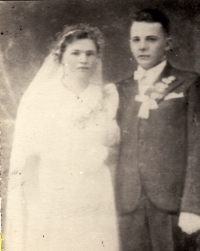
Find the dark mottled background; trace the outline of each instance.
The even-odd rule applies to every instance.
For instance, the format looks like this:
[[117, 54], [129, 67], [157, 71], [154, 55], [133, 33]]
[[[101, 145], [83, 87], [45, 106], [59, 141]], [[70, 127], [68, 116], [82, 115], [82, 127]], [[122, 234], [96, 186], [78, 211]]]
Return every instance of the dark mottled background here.
[[55, 34], [61, 30], [65, 24], [86, 23], [99, 27], [105, 35], [106, 41], [106, 45], [103, 57], [103, 71], [105, 82], [114, 82], [130, 75], [135, 67], [135, 64], [131, 57], [128, 40], [129, 40], [130, 14], [134, 11], [148, 7], [152, 8], [157, 7], [164, 11], [170, 17], [172, 25], [171, 31], [174, 42], [173, 48], [169, 53], [169, 59], [175, 66], [194, 71], [200, 72], [200, 0], [139, 0], [70, 0], [66, 1], [0, 1], [0, 79], [2, 90], [1, 98], [2, 104], [2, 111], [1, 115], [2, 127], [2, 157], [3, 195], [5, 191], [5, 184], [13, 132], [13, 128], [18, 104], [22, 94], [34, 76], [48, 52], [49, 46], [55, 38]]

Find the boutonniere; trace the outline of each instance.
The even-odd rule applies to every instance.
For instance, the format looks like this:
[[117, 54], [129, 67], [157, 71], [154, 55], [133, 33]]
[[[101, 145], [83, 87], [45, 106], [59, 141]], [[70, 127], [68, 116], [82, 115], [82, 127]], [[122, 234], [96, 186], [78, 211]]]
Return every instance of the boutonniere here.
[[163, 98], [164, 96], [165, 91], [169, 86], [176, 78], [174, 76], [170, 76], [166, 78], [162, 78], [161, 81], [156, 83], [149, 89], [148, 94], [149, 95], [142, 95], [140, 94], [135, 96], [135, 100], [142, 103], [139, 110], [138, 117], [146, 119], [150, 118], [149, 117], [149, 111], [153, 109], [157, 109], [158, 107], [156, 100], [159, 100]]
[[164, 97], [164, 93], [165, 91], [169, 86], [176, 78], [174, 76], [170, 76], [167, 78], [163, 78], [162, 77], [161, 82], [159, 82], [155, 83], [150, 89], [150, 98], [155, 99], [153, 100], [158, 99], [158, 100], [163, 98]]

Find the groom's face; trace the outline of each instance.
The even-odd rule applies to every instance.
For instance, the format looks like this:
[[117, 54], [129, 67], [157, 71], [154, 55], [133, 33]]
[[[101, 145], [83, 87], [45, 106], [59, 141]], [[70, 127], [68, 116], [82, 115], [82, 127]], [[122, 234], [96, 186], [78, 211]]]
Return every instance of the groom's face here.
[[164, 30], [161, 23], [156, 22], [152, 23], [148, 23], [144, 21], [140, 22], [133, 22], [130, 33], [130, 45], [132, 53], [136, 61], [140, 66], [146, 70], [147, 70], [155, 66], [160, 63], [163, 59], [166, 51], [169, 50], [169, 39], [164, 31]]

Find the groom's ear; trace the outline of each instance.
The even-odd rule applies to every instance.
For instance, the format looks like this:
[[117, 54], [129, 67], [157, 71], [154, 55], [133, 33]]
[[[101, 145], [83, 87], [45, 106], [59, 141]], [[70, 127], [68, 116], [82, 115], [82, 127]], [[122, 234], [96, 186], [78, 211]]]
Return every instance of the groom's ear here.
[[172, 36], [167, 36], [166, 39], [165, 51], [168, 51], [172, 49], [173, 45], [173, 41], [171, 37]]

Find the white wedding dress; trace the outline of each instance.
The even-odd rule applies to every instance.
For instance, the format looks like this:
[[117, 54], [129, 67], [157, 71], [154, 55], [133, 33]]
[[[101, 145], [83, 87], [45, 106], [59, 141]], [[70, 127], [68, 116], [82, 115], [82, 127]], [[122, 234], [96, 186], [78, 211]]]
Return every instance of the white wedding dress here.
[[[11, 160], [11, 167], [9, 181], [8, 201], [6, 211], [5, 251], [94, 251], [119, 251], [117, 224], [113, 190], [108, 160], [110, 149], [118, 143], [119, 137], [119, 129], [116, 123], [115, 118], [118, 102], [118, 95], [115, 87], [112, 83], [102, 87], [90, 84], [79, 96], [69, 90], [60, 82], [50, 83], [46, 82], [29, 98], [28, 105], [20, 105]], [[48, 94], [44, 94], [48, 88]]]

